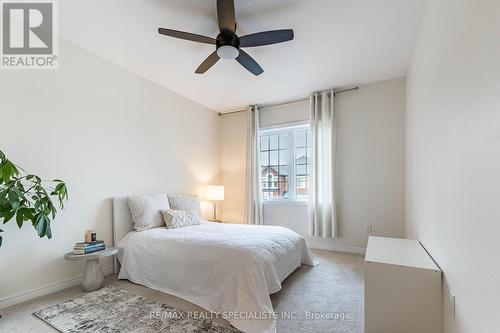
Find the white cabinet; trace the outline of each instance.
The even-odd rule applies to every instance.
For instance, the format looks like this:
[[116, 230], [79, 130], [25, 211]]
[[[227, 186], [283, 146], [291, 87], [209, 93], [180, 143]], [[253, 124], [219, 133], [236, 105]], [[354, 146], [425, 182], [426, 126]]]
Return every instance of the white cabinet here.
[[365, 333], [440, 333], [442, 329], [442, 302], [441, 271], [418, 241], [404, 239], [377, 237], [369, 237], [365, 261]]

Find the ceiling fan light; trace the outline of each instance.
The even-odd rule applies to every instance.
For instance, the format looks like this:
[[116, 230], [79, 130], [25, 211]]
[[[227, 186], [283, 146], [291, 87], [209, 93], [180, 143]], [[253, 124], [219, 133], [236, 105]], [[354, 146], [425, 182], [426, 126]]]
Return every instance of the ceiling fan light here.
[[219, 47], [217, 50], [217, 55], [221, 58], [227, 60], [231, 60], [236, 58], [239, 54], [239, 50], [236, 48], [230, 45], [226, 45]]

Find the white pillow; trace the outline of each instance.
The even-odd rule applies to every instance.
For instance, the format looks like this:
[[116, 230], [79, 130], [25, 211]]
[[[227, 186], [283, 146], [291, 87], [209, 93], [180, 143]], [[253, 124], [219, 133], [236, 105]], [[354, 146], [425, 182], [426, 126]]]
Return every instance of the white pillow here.
[[196, 225], [200, 224], [198, 213], [194, 209], [182, 210], [177, 210], [167, 209], [161, 211], [164, 220], [167, 228], [171, 229], [184, 227]]
[[186, 210], [191, 209], [195, 210], [199, 218], [201, 218], [201, 208], [200, 203], [197, 197], [190, 195], [178, 194], [176, 195], [168, 195], [168, 199], [170, 207], [170, 209], [177, 210]]
[[154, 195], [136, 195], [128, 197], [128, 203], [134, 225], [134, 229], [137, 231], [141, 231], [155, 227], [160, 227], [164, 225], [164, 221], [160, 212], [161, 210], [170, 209], [167, 194], [156, 194]]

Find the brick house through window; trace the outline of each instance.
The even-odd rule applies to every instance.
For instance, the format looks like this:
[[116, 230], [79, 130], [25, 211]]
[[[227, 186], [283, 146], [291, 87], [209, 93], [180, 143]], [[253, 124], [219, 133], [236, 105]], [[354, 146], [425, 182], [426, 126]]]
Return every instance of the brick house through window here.
[[286, 198], [288, 193], [287, 194], [288, 189], [287, 182], [287, 175], [279, 174], [275, 168], [268, 166], [262, 170], [262, 189], [267, 192], [269, 197], [281, 197]]
[[311, 152], [309, 127], [306, 125], [299, 125], [261, 130], [260, 135], [260, 163], [262, 194], [263, 200], [274, 200], [278, 199], [293, 200], [308, 200], [309, 198], [311, 164], [310, 157]]

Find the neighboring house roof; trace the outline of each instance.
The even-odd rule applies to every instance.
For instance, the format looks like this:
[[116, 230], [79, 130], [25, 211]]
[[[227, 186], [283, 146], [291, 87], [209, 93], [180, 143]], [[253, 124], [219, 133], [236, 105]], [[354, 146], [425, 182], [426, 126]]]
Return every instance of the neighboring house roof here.
[[[262, 176], [268, 173], [270, 173], [274, 175], [278, 175], [278, 170], [276, 168], [267, 166], [265, 169], [262, 170]], [[287, 174], [288, 173], [284, 173], [283, 170], [286, 170], [282, 168], [282, 172], [281, 175], [286, 176]]]
[[[271, 167], [269, 166], [262, 170], [262, 174], [261, 175], [263, 176], [269, 172], [274, 175], [278, 175], [278, 171], [276, 167]], [[308, 164], [310, 163], [310, 159], [303, 155], [299, 157], [296, 161], [297, 164]], [[288, 167], [284, 167], [279, 170], [281, 176], [288, 176]]]
[[296, 161], [297, 164], [309, 164], [309, 162], [310, 158], [307, 158], [307, 157], [303, 155], [304, 156], [299, 157]]

